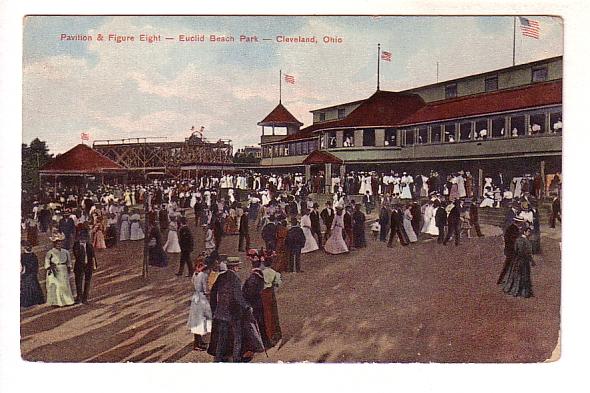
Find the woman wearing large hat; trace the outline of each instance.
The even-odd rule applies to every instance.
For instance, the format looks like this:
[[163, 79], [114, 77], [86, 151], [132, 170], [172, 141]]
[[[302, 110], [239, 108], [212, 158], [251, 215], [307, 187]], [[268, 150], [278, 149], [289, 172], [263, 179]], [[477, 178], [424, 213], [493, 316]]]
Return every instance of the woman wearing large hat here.
[[21, 307], [28, 307], [39, 304], [45, 303], [45, 299], [38, 280], [38, 261], [37, 256], [33, 253], [31, 244], [28, 240], [21, 243], [24, 252], [21, 255], [21, 278], [20, 301]]
[[74, 304], [74, 298], [72, 294], [69, 277], [72, 267], [70, 256], [68, 251], [61, 247], [66, 236], [60, 233], [55, 233], [49, 238], [53, 243], [53, 248], [47, 252], [44, 266], [47, 272], [46, 287], [47, 285], [47, 304], [57, 306], [65, 306]]

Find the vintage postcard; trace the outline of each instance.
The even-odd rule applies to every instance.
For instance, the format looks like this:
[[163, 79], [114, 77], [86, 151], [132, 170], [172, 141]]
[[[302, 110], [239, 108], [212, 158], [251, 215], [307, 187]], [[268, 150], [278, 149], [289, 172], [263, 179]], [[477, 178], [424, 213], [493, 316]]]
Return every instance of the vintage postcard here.
[[256, 363], [541, 363], [560, 359], [562, 140], [564, 124], [562, 104], [564, 22], [560, 17], [541, 15], [469, 16], [72, 16], [29, 15], [23, 21], [23, 93], [20, 309], [21, 356], [26, 362], [155, 363], [247, 362]]

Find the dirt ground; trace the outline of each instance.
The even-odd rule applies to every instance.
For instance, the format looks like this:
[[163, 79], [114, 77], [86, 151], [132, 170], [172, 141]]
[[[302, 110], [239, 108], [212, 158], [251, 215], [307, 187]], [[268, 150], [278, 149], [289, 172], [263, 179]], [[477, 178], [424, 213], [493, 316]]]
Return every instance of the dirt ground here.
[[[285, 273], [277, 295], [283, 339], [276, 347], [255, 357], [254, 362], [541, 362], [551, 357], [558, 341], [560, 321], [560, 276], [561, 264], [559, 231], [545, 232], [542, 241], [543, 254], [538, 257], [532, 275], [535, 297], [527, 299], [506, 296], [495, 283], [504, 262], [502, 240], [496, 227], [484, 227], [487, 237], [466, 239], [457, 247], [451, 244], [443, 246], [429, 239], [407, 247], [387, 248], [385, 244], [370, 238], [368, 247], [342, 256], [330, 256], [318, 251], [302, 256], [303, 274]], [[99, 251], [99, 268], [94, 275], [89, 304], [58, 308], [43, 305], [21, 310], [21, 349], [24, 360], [52, 362], [211, 362], [212, 356], [192, 350], [192, 336], [186, 325], [192, 288], [189, 278], [174, 276], [178, 268], [178, 255], [173, 255], [167, 268], [150, 268], [148, 279], [141, 277], [143, 241], [118, 243], [117, 248]], [[236, 256], [238, 236], [228, 236], [223, 239], [221, 252]], [[41, 262], [49, 245], [42, 234], [43, 243], [37, 254]], [[202, 229], [191, 226], [200, 249], [202, 245]], [[244, 281], [250, 268], [245, 262], [240, 275]], [[259, 234], [253, 230], [253, 245], [261, 245]], [[44, 269], [39, 276], [44, 289]]]

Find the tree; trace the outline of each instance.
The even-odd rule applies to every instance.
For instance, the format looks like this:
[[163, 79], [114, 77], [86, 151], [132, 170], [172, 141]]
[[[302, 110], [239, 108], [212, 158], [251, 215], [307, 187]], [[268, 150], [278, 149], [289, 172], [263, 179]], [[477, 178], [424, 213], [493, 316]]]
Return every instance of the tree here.
[[236, 152], [234, 156], [233, 162], [236, 163], [243, 163], [254, 164], [259, 163], [259, 159], [255, 157], [253, 153], [246, 154], [242, 152]]
[[40, 185], [39, 182], [39, 169], [53, 159], [53, 154], [49, 154], [49, 150], [45, 142], [35, 138], [29, 145], [25, 144], [21, 144], [22, 166], [22, 192], [31, 197], [39, 192]]

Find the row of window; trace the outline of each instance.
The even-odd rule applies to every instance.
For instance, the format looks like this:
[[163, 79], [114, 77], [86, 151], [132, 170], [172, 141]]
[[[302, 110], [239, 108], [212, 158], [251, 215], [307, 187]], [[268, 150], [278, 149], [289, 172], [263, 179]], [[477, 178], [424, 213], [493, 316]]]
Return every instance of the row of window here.
[[[548, 71], [547, 66], [541, 66], [532, 68], [531, 78], [531, 82], [542, 82], [548, 80]], [[494, 91], [499, 89], [498, 80], [498, 75], [485, 78], [484, 83], [484, 88], [485, 92], [489, 92]], [[453, 98], [457, 97], [458, 93], [457, 87], [457, 83], [453, 83], [445, 86], [445, 98]]]
[[[461, 141], [466, 141], [523, 137], [563, 132], [562, 115], [560, 108], [553, 108], [542, 111], [537, 111], [526, 113], [518, 113], [507, 115], [465, 120], [454, 122], [443, 122], [402, 129], [390, 128], [385, 129], [383, 146], [408, 146], [424, 144], [454, 143]], [[317, 139], [279, 144], [263, 147], [263, 158], [299, 155], [306, 155], [318, 149], [369, 147], [377, 145], [375, 129], [329, 131], [323, 134], [321, 138]], [[342, 132], [342, 142], [340, 146], [337, 140], [337, 132]]]

